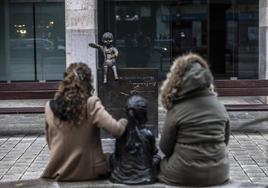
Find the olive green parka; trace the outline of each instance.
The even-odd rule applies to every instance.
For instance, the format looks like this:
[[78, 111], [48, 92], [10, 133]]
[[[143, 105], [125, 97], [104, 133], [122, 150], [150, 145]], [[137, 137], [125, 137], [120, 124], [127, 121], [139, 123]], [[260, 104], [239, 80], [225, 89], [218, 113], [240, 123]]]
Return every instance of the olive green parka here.
[[172, 185], [205, 186], [221, 184], [229, 179], [229, 163], [227, 147], [230, 133], [229, 122], [229, 117], [223, 104], [219, 102], [213, 89], [213, 78], [205, 61], [200, 56], [193, 54], [180, 57], [175, 61], [167, 78], [163, 85], [160, 97], [163, 105], [167, 110], [166, 120], [161, 134], [160, 143], [160, 148], [165, 155], [164, 159], [161, 161], [158, 179], [162, 182]]

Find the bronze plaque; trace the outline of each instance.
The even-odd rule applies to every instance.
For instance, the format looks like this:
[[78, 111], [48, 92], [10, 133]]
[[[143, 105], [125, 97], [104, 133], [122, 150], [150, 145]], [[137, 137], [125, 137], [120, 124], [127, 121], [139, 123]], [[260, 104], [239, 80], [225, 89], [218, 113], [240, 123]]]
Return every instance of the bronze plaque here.
[[111, 113], [114, 118], [118, 119], [122, 117], [126, 117], [125, 108], [126, 102], [129, 96], [133, 94], [137, 94], [143, 97], [147, 100], [148, 110], [148, 120], [146, 126], [150, 128], [157, 137], [158, 133], [158, 69], [148, 68], [123, 68], [118, 70], [119, 80], [115, 81], [112, 74], [112, 70], [109, 70], [108, 77], [108, 83], [104, 84], [103, 79], [102, 71], [100, 68], [98, 71], [98, 95], [102, 101], [103, 104], [108, 112]]

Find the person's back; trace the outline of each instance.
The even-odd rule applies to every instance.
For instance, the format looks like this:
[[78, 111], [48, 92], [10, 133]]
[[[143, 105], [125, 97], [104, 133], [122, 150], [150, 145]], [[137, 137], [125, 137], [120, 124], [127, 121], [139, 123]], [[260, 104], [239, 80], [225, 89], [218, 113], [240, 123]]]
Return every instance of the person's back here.
[[[214, 96], [202, 96], [184, 101], [174, 106], [174, 108], [167, 113], [165, 126], [173, 130], [176, 135], [174, 148], [169, 148], [173, 145], [169, 144], [171, 135], [163, 133], [165, 135], [161, 137], [160, 147], [163, 152], [168, 157], [162, 161], [161, 167], [162, 175], [160, 173], [160, 178], [165, 179], [163, 173], [169, 174], [167, 176], [173, 177], [179, 181], [174, 184], [193, 185], [214, 185], [225, 182], [229, 177], [229, 163], [226, 144], [225, 132], [228, 115], [224, 109]], [[179, 122], [177, 124], [172, 122], [173, 121]], [[167, 144], [165, 138], [169, 140]]]
[[[200, 62], [199, 58], [190, 55], [178, 59], [173, 66], [179, 66], [172, 69], [178, 72], [172, 72], [167, 83], [169, 82], [169, 86], [165, 85], [162, 90], [162, 102], [168, 110], [164, 127], [161, 136], [160, 143], [160, 147], [166, 157], [161, 162], [160, 169], [159, 180], [165, 183], [179, 185], [204, 186], [215, 185], [223, 183], [229, 179], [229, 164], [227, 146], [229, 139], [229, 117], [223, 105], [218, 100], [211, 90], [210, 86], [213, 80], [209, 70]], [[176, 88], [174, 93], [166, 92], [172, 90], [170, 86]], [[176, 65], [180, 61], [186, 65]], [[174, 85], [171, 84], [174, 80]]]
[[55, 96], [54, 100], [48, 101], [45, 107], [46, 135], [48, 145], [50, 152], [50, 159], [48, 164], [42, 175], [43, 178], [48, 178], [60, 181], [73, 181], [97, 179], [106, 176], [107, 178], [109, 171], [109, 167], [107, 159], [102, 150], [100, 135], [100, 128], [103, 128], [114, 136], [120, 136], [124, 131], [127, 121], [123, 119], [118, 121], [114, 120], [105, 110], [97, 96], [92, 96], [93, 88], [91, 84], [92, 80], [91, 78], [90, 69], [84, 64], [79, 63], [70, 65], [71, 70], [68, 74], [68, 68], [64, 79], [60, 84], [59, 89]]

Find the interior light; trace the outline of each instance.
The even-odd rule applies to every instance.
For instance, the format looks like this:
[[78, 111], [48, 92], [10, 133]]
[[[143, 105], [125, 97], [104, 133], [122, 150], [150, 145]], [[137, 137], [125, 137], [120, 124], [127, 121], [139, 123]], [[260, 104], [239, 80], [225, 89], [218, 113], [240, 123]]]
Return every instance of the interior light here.
[[116, 20], [120, 21], [121, 19], [119, 15], [116, 15]]
[[23, 36], [24, 35], [28, 32], [25, 30], [20, 30], [20, 32]]

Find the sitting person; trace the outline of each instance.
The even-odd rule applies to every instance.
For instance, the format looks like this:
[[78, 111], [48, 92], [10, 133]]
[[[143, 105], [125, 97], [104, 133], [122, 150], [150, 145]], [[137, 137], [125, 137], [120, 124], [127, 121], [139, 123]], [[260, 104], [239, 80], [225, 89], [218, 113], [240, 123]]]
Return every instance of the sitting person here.
[[147, 107], [145, 99], [139, 96], [135, 95], [128, 99], [126, 108], [127, 112], [128, 120], [128, 124], [125, 133], [120, 137], [116, 141], [115, 149], [115, 153], [111, 157], [111, 165], [112, 171], [110, 179], [112, 182], [126, 184], [145, 184], [154, 183], [156, 178], [157, 169], [161, 158], [157, 154], [158, 150], [155, 146], [155, 140], [154, 136], [149, 129], [144, 127], [147, 120]]
[[163, 84], [160, 97], [162, 104], [167, 111], [165, 123], [162, 132], [160, 140], [160, 148], [165, 156], [160, 165], [160, 172], [158, 176], [159, 181], [172, 185], [201, 186], [210, 186], [225, 183], [229, 178], [229, 163], [227, 147], [230, 133], [229, 122], [229, 117], [223, 104], [219, 102], [213, 89], [213, 77], [205, 60], [198, 55], [190, 53], [190, 54], [181, 56], [175, 60], [169, 74]]
[[45, 110], [45, 131], [48, 147], [50, 151], [50, 160], [42, 175], [43, 178], [48, 178], [60, 181], [70, 181], [91, 180], [103, 177], [108, 177], [109, 173], [109, 162], [103, 153], [101, 144], [100, 129], [104, 129], [115, 137], [122, 135], [125, 129], [127, 123], [127, 119], [121, 119], [117, 121], [105, 110], [98, 97], [93, 96], [94, 89], [92, 83], [92, 75], [91, 70], [86, 64], [80, 63], [74, 63], [69, 66], [64, 75], [64, 80], [60, 84], [58, 90], [55, 95], [53, 100], [46, 103]]

